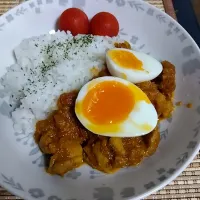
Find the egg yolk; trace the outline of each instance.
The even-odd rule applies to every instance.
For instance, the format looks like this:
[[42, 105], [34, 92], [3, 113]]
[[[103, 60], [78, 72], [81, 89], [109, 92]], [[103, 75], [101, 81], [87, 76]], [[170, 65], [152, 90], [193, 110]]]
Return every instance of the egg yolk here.
[[122, 83], [115, 81], [106, 81], [99, 83], [96, 85], [91, 89], [89, 91], [83, 100], [82, 104], [83, 112], [84, 116], [91, 122], [99, 125], [103, 125], [114, 124], [124, 121], [132, 110], [135, 102], [133, 93], [129, 87]]
[[138, 70], [144, 70], [142, 66], [143, 65], [142, 61], [137, 58], [134, 54], [128, 51], [120, 50], [109, 50], [108, 53], [108, 55], [114, 63], [118, 65], [123, 68]]

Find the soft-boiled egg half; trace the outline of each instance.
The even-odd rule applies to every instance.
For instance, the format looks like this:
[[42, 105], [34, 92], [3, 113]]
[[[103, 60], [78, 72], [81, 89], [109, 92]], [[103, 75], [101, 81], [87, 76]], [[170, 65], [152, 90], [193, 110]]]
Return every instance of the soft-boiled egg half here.
[[162, 72], [163, 68], [161, 63], [154, 58], [144, 53], [122, 48], [115, 48], [107, 51], [106, 56], [106, 61], [107, 67], [111, 75], [122, 78], [129, 81], [133, 83], [138, 83], [151, 80], [155, 78]]
[[144, 135], [149, 133], [156, 127], [158, 120], [157, 112], [144, 92], [139, 88], [135, 85], [128, 81], [117, 77], [106, 76], [104, 77], [96, 78], [84, 85], [80, 91], [76, 100], [75, 108], [75, 112], [77, 117], [84, 127], [93, 133], [105, 136], [116, 137], [132, 137]]

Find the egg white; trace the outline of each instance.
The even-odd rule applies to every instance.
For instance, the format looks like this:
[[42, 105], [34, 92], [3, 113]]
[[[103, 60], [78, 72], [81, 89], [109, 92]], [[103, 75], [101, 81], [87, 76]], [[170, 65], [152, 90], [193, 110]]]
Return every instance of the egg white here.
[[[89, 121], [86, 116], [85, 117], [82, 111], [78, 110], [77, 105], [81, 103], [89, 91], [91, 89], [97, 84], [101, 82], [108, 81], [116, 81], [122, 83], [130, 88], [130, 84], [136, 87], [136, 86], [131, 83], [130, 82], [120, 78], [114, 77], [99, 77], [101, 78], [94, 79], [86, 84], [87, 85], [84, 85], [80, 91], [76, 100], [75, 111], [77, 117], [84, 127], [90, 131], [96, 134], [105, 136], [114, 137], [132, 137], [141, 136], [147, 134], [153, 130], [156, 126], [158, 121], [158, 116], [156, 111], [154, 107], [151, 103], [148, 103], [144, 100], [137, 102], [135, 102], [134, 107], [127, 117], [127, 119], [119, 124], [118, 124], [120, 127], [120, 131], [116, 132], [110, 132], [106, 130], [107, 125], [106, 124], [105, 128], [101, 125], [96, 125]], [[148, 124], [150, 128], [150, 129], [146, 130], [143, 126], [144, 124]], [[91, 125], [93, 126], [93, 130], [91, 129]], [[99, 131], [99, 126], [101, 129], [101, 131]], [[121, 100], [117, 100], [115, 101], [119, 101]]]
[[[162, 64], [154, 58], [144, 53], [131, 50], [122, 48], [114, 48], [116, 49], [111, 49], [107, 51], [106, 56], [106, 61], [107, 67], [111, 75], [121, 78], [125, 79], [133, 83], [139, 83], [141, 82], [153, 80], [155, 78], [162, 72], [163, 68]], [[124, 68], [116, 64], [111, 58], [108, 53], [110, 50], [119, 51], [121, 50], [133, 53], [135, 57], [143, 63], [142, 68], [145, 70], [141, 70]]]

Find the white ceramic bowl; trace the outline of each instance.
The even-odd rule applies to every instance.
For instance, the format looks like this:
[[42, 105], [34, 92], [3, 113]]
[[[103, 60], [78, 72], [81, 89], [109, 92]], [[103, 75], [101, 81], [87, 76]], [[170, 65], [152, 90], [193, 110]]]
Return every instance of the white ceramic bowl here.
[[181, 173], [197, 153], [200, 147], [200, 53], [198, 48], [194, 41], [180, 25], [167, 15], [154, 7], [140, 0], [38, 0], [31, 0], [11, 10], [7, 13], [0, 17], [0, 54], [1, 58], [0, 65], [0, 76], [5, 73], [6, 67], [14, 63], [12, 50], [17, 45], [25, 38], [42, 34], [54, 30], [56, 22], [62, 11], [69, 7], [76, 7], [83, 8], [90, 18], [99, 11], [108, 11], [113, 13], [118, 17], [120, 25], [120, 35], [132, 43], [132, 45], [140, 50], [153, 56], [160, 60], [167, 60], [175, 64], [177, 73], [176, 80], [177, 86], [175, 94], [175, 100], [193, 104], [193, 108], [189, 109], [184, 106], [177, 108], [174, 113], [172, 118], [161, 124], [161, 142], [157, 152], [151, 157], [147, 159], [139, 166], [134, 168], [124, 169], [113, 175], [106, 175], [92, 169], [86, 165], [69, 173], [63, 178], [48, 175], [44, 170], [43, 159], [42, 155], [33, 140], [32, 134], [26, 135], [15, 133], [12, 127], [12, 122], [10, 118], [10, 108], [5, 98], [0, 100], [0, 184], [11, 192], [26, 199], [71, 200], [88, 200], [92, 199], [103, 200], [140, 199], [159, 189], [167, 184], [174, 179], [177, 175]]

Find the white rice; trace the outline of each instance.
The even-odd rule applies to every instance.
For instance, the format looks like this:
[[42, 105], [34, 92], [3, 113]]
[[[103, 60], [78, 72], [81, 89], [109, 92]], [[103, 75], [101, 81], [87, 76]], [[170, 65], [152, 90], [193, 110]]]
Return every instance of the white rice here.
[[81, 88], [84, 84], [94, 77], [94, 71], [99, 71], [103, 69], [105, 61], [105, 53], [108, 49], [113, 48], [117, 38], [112, 38], [108, 37], [79, 35], [74, 38], [70, 33], [58, 32], [53, 35], [48, 34], [23, 40], [15, 49], [14, 52], [16, 57], [17, 63], [9, 67], [6, 74], [1, 78], [1, 83], [4, 87], [5, 95], [10, 97], [10, 103], [14, 110], [12, 113], [12, 117], [15, 131], [19, 133], [29, 133], [34, 132], [36, 122], [46, 117], [48, 113], [55, 109], [57, 100], [60, 94]]

